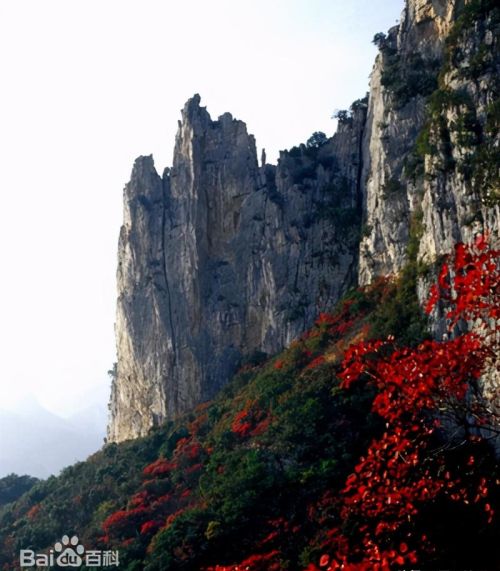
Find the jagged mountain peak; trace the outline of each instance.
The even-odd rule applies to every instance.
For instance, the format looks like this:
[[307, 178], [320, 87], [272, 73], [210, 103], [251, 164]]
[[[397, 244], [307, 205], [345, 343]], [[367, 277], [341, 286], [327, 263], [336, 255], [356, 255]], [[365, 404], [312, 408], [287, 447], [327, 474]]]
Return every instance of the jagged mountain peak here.
[[259, 168], [254, 137], [248, 133], [245, 123], [226, 113], [214, 122], [196, 94], [184, 107], [176, 139], [172, 168], [160, 179], [150, 156], [138, 159], [125, 190], [125, 213], [119, 249], [117, 332], [118, 372], [113, 388], [109, 439], [118, 441], [144, 434], [153, 426], [211, 397], [225, 384], [243, 360], [256, 352], [273, 353], [287, 344], [312, 323], [317, 313], [334, 303], [353, 282], [358, 233], [353, 230], [358, 216], [359, 166], [348, 165], [343, 158], [357, 153], [360, 146], [363, 120], [354, 121], [326, 146], [304, 150], [300, 156], [282, 155], [279, 166]]

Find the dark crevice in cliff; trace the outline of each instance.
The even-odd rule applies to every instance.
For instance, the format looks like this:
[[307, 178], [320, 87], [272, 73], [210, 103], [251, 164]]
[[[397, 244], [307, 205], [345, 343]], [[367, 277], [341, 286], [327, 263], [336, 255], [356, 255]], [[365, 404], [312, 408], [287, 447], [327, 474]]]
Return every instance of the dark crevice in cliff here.
[[166, 180], [164, 177], [162, 192], [163, 199], [162, 210], [162, 222], [161, 226], [162, 238], [162, 267], [167, 297], [167, 306], [171, 337], [173, 360], [173, 365], [176, 366], [177, 360], [177, 354], [176, 339], [172, 308], [172, 301], [168, 276], [166, 255], [167, 241], [167, 229], [166, 218], [169, 205], [166, 199]]
[[[356, 209], [361, 221], [363, 212], [363, 198], [362, 177], [364, 166], [363, 145], [367, 122], [367, 110], [363, 114], [363, 121], [362, 121], [359, 135], [358, 148], [358, 161], [356, 177]], [[367, 100], [368, 102], [368, 95]]]

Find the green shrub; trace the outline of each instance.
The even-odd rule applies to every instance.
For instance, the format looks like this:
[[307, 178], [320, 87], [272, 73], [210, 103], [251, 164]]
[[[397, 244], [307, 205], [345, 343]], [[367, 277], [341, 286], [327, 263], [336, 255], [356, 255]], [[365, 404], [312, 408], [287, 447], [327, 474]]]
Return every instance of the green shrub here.
[[393, 104], [396, 109], [402, 108], [412, 99], [417, 96], [429, 96], [438, 86], [437, 80], [439, 67], [439, 62], [434, 60], [424, 60], [419, 53], [412, 54], [404, 58], [394, 49], [385, 48], [383, 52], [385, 55], [384, 66], [382, 74], [381, 83], [393, 96]]
[[33, 487], [38, 481], [38, 479], [27, 475], [21, 476], [14, 474], [10, 474], [0, 479], [0, 507], [5, 505], [14, 501], [33, 488]]
[[400, 195], [405, 191], [405, 187], [400, 180], [394, 177], [392, 177], [384, 183], [382, 187], [383, 193], [385, 197]]

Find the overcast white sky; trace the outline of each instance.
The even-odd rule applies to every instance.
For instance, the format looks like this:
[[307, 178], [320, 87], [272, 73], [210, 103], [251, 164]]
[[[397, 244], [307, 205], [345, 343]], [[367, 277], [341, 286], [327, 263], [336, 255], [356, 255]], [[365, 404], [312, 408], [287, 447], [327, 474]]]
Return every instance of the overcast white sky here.
[[137, 155], [153, 153], [159, 171], [170, 164], [177, 122], [183, 103], [197, 91], [214, 118], [226, 111], [247, 122], [259, 148], [266, 147], [268, 160], [275, 161], [278, 151], [303, 141], [316, 129], [333, 134], [332, 112], [365, 95], [376, 50], [370, 43], [374, 34], [396, 24], [404, 0], [22, 0], [0, 0], [0, 269], [0, 408], [12, 408], [19, 399], [29, 394], [56, 413], [65, 414], [94, 399], [106, 399], [109, 381], [106, 372], [115, 360], [114, 331], [116, 246], [121, 217], [122, 189]]

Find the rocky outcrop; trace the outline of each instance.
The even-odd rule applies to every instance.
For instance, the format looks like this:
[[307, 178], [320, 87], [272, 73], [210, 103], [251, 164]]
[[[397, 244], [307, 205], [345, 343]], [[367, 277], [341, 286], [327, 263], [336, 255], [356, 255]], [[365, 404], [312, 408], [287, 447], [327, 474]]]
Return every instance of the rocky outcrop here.
[[360, 247], [360, 284], [370, 283], [377, 275], [396, 273], [408, 262], [408, 245], [412, 237], [419, 240], [417, 259], [430, 264], [439, 256], [450, 251], [457, 241], [470, 241], [475, 233], [488, 231], [493, 239], [498, 238], [499, 226], [498, 200], [490, 200], [489, 194], [498, 192], [498, 97], [499, 93], [498, 10], [494, 2], [462, 2], [434, 0], [408, 0], [400, 25], [379, 41], [380, 52], [372, 75], [366, 133], [363, 145], [364, 164], [363, 185], [365, 231]]
[[119, 441], [143, 435], [155, 425], [213, 396], [227, 381], [244, 360], [255, 358], [260, 354], [276, 352], [309, 327], [319, 311], [331, 307], [356, 279], [359, 236], [361, 163], [351, 157], [358, 157], [367, 109], [362, 103], [330, 141], [316, 140], [281, 154], [278, 165], [258, 166], [254, 137], [248, 134], [245, 124], [226, 113], [214, 122], [196, 95], [184, 107], [176, 140], [173, 164], [160, 178], [150, 157], [138, 158], [124, 193], [124, 221], [119, 241], [118, 300], [116, 327], [118, 362], [112, 389], [108, 440]]
[[468, 241], [478, 232], [487, 231], [495, 242], [499, 232], [499, 9], [494, 0], [407, 0], [400, 24], [375, 38], [380, 50], [372, 75], [369, 97], [339, 116], [338, 132], [330, 141], [319, 137], [281, 154], [277, 165], [258, 164], [254, 138], [248, 134], [245, 124], [226, 113], [213, 122], [197, 95], [184, 106], [177, 136], [172, 168], [159, 175], [150, 156], [137, 159], [124, 196], [124, 219], [119, 246], [117, 334], [118, 362], [110, 406], [109, 441], [119, 441], [145, 434], [150, 428], [213, 396], [243, 362], [276, 352], [306, 330], [320, 311], [330, 308], [350, 285], [371, 283], [378, 275], [396, 274], [410, 263], [419, 269], [419, 294], [423, 300], [427, 290], [425, 272], [459, 240]]

